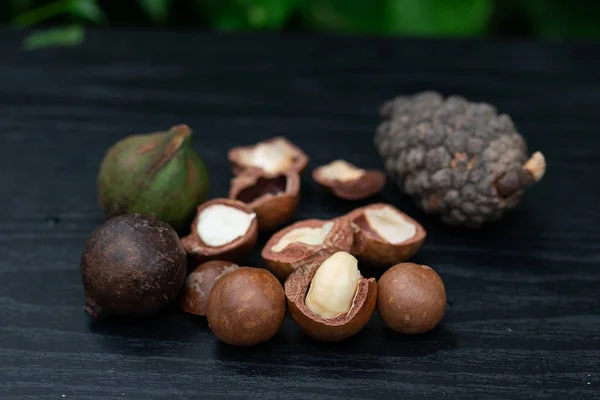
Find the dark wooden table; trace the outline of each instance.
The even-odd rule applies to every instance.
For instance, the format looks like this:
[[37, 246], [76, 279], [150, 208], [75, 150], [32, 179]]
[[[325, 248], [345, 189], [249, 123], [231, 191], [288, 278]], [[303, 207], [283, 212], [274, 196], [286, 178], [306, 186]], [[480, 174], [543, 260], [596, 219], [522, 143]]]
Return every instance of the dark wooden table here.
[[[21, 52], [19, 33], [1, 31], [0, 52], [0, 399], [203, 399], [212, 397], [277, 399], [468, 398], [535, 398], [586, 399], [600, 396], [600, 46], [588, 44], [555, 44], [531, 42], [413, 41], [320, 37], [232, 36], [186, 33], [130, 32], [92, 32], [82, 48]], [[213, 198], [226, 195], [230, 177], [226, 149], [285, 134], [312, 157], [311, 168], [339, 156], [365, 167], [381, 167], [372, 142], [380, 102], [399, 93], [411, 93], [427, 88], [495, 103], [500, 110], [511, 114], [532, 149], [545, 152], [549, 170], [543, 181], [527, 193], [520, 208], [498, 223], [477, 231], [450, 228], [416, 210], [410, 201], [390, 185], [376, 201], [391, 202], [422, 222], [430, 236], [415, 261], [434, 266], [447, 284], [448, 311], [441, 325], [427, 336], [403, 337], [384, 329], [377, 314], [360, 334], [339, 344], [321, 344], [304, 337], [288, 316], [280, 334], [267, 344], [247, 350], [220, 344], [211, 334], [204, 319], [182, 314], [175, 306], [154, 317], [140, 320], [111, 320], [93, 325], [84, 313], [78, 261], [85, 239], [104, 220], [96, 202], [95, 175], [105, 149], [122, 136], [188, 123], [195, 131], [195, 145], [211, 170]], [[297, 219], [334, 217], [360, 205], [335, 201], [305, 175]], [[262, 267], [258, 247], [249, 264]], [[376, 271], [364, 270], [365, 275], [379, 277]]]

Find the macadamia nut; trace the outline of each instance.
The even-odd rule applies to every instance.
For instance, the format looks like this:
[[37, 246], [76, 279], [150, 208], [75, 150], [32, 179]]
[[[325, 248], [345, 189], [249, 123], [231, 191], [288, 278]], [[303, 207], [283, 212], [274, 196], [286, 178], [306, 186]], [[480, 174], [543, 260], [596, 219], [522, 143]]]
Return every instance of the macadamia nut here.
[[318, 268], [312, 280], [305, 302], [308, 309], [317, 315], [323, 318], [332, 318], [349, 312], [352, 306], [357, 290], [360, 277], [357, 259], [348, 253], [344, 252], [337, 252], [322, 263]]

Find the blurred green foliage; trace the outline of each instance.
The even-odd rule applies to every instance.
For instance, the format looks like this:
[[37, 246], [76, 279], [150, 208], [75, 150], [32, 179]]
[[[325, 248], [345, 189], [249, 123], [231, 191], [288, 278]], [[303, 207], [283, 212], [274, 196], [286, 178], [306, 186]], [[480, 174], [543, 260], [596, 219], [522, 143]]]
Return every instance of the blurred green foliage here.
[[317, 31], [351, 34], [420, 36], [537, 36], [557, 38], [600, 38], [600, 1], [596, 0], [123, 0], [119, 1], [107, 0], [7, 0], [0, 7], [0, 21], [19, 27], [43, 27], [25, 42], [28, 49], [54, 45], [71, 45], [81, 43], [84, 33], [82, 27], [88, 25], [177, 27], [181, 26], [206, 28], [224, 31], [272, 30]]

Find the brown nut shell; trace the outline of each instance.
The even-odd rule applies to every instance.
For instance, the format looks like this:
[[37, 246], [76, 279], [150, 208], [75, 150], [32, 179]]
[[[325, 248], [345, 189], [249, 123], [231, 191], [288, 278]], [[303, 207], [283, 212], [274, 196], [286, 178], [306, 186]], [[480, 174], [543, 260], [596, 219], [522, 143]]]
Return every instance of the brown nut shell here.
[[351, 337], [363, 329], [370, 319], [376, 305], [377, 297], [377, 284], [374, 278], [367, 279], [361, 276], [351, 310], [348, 314], [332, 318], [321, 318], [309, 310], [305, 304], [305, 299], [312, 280], [321, 263], [314, 263], [298, 269], [287, 278], [284, 287], [291, 316], [304, 333], [313, 339], [325, 342], [336, 342]]
[[258, 238], [258, 226], [257, 219], [253, 218], [248, 229], [243, 236], [237, 238], [230, 242], [220, 246], [211, 246], [203, 242], [198, 233], [197, 228], [198, 222], [203, 211], [211, 206], [219, 204], [240, 210], [248, 214], [255, 214], [252, 209], [242, 202], [235, 200], [222, 198], [218, 198], [207, 201], [198, 207], [196, 216], [191, 227], [191, 231], [189, 235], [181, 239], [181, 241], [191, 261], [196, 265], [213, 260], [218, 260], [229, 261], [233, 263], [242, 264], [247, 260]]
[[377, 307], [384, 324], [389, 328], [397, 332], [408, 334], [415, 334], [424, 333], [434, 328], [442, 320], [446, 306], [446, 291], [442, 280], [438, 274], [428, 266], [411, 263], [400, 263], [387, 270], [381, 277], [378, 283], [378, 294]]
[[[362, 200], [373, 196], [381, 191], [384, 187], [386, 183], [386, 176], [384, 172], [376, 170], [362, 170], [353, 165], [341, 160], [337, 160], [329, 164], [313, 169], [312, 176], [315, 181], [332, 192], [336, 197], [346, 200]], [[330, 168], [337, 165], [343, 166], [342, 169], [337, 169], [337, 173]], [[347, 171], [353, 175], [344, 177], [344, 171]]]
[[290, 220], [296, 211], [300, 197], [300, 177], [294, 170], [274, 175], [266, 174], [261, 170], [246, 170], [232, 180], [228, 198], [244, 202], [257, 214], [259, 230], [264, 231], [271, 231], [281, 226]]
[[[319, 264], [338, 251], [344, 251], [349, 252], [352, 247], [354, 239], [354, 235], [352, 227], [349, 220], [345, 217], [340, 217], [330, 220], [310, 219], [297, 222], [275, 233], [268, 241], [262, 250], [261, 255], [268, 267], [277, 277], [283, 281], [297, 268], [300, 266], [314, 263]], [[331, 224], [331, 228], [321, 244], [309, 244], [301, 242], [291, 242], [279, 251], [275, 251], [273, 247], [277, 246], [285, 235], [293, 231], [304, 228], [310, 228], [315, 229], [320, 228], [329, 223]]]
[[180, 298], [180, 308], [184, 311], [191, 314], [203, 316], [206, 315], [208, 297], [212, 288], [217, 281], [226, 274], [238, 269], [238, 265], [227, 261], [217, 260], [213, 260], [202, 264], [195, 268], [187, 278], [184, 287], [183, 292]]
[[[362, 207], [354, 210], [347, 215], [351, 222], [355, 232], [354, 239], [354, 245], [350, 253], [354, 255], [362, 262], [376, 268], [388, 268], [398, 263], [406, 260], [412, 257], [421, 247], [426, 237], [426, 232], [422, 225], [412, 218], [391, 205], [383, 203], [377, 203]], [[412, 237], [399, 243], [392, 243], [384, 239], [369, 223], [365, 215], [366, 210], [375, 210], [388, 207], [402, 217], [406, 223], [412, 224], [415, 228], [415, 232]]]
[[273, 174], [282, 173], [291, 170], [297, 172], [300, 176], [304, 172], [310, 158], [298, 147], [286, 138], [282, 136], [278, 136], [252, 145], [235, 147], [229, 150], [228, 156], [232, 169], [233, 174], [237, 175], [248, 169], [259, 169], [268, 174]]
[[279, 330], [284, 320], [286, 309], [285, 295], [282, 286], [275, 276], [266, 270], [257, 268], [241, 267], [218, 280], [210, 292], [207, 309], [207, 318], [210, 329], [220, 340], [231, 345], [240, 346], [252, 346], [266, 341], [273, 337]]

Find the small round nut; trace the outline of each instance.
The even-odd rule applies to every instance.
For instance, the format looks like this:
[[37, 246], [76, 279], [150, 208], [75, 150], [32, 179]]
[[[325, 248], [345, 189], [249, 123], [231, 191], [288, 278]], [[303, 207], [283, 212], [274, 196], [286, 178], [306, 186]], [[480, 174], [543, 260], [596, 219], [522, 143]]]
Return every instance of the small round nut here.
[[445, 312], [446, 302], [446, 293], [444, 285], [439, 275], [428, 266], [411, 263], [400, 263], [387, 270], [380, 278], [378, 284], [378, 292], [377, 307], [382, 320], [386, 326], [394, 331], [407, 334], [415, 334], [424, 333], [433, 329], [441, 320]]
[[217, 260], [213, 260], [202, 264], [197, 267], [193, 271], [187, 278], [184, 287], [183, 293], [180, 299], [180, 306], [182, 310], [188, 313], [202, 316], [206, 315], [206, 310], [208, 301], [208, 297], [212, 288], [217, 281], [226, 274], [239, 268], [238, 265], [227, 261]]
[[347, 216], [351, 221], [355, 233], [353, 247], [351, 251], [361, 262], [376, 268], [388, 268], [400, 262], [406, 261], [420, 249], [426, 237], [426, 230], [415, 220], [391, 205], [383, 203], [376, 203], [368, 206], [359, 208], [352, 211]]
[[233, 148], [228, 152], [228, 158], [231, 164], [234, 175], [238, 175], [244, 171], [251, 169], [257, 169], [262, 171], [267, 174], [277, 174], [284, 173], [291, 170], [297, 172], [300, 176], [304, 172], [309, 160], [308, 156], [298, 147], [284, 137], [278, 136], [250, 146], [241, 146]]
[[276, 277], [266, 270], [257, 268], [241, 267], [218, 280], [210, 292], [207, 308], [207, 318], [210, 329], [220, 340], [231, 345], [240, 346], [252, 346], [266, 341], [273, 337], [279, 330], [284, 320], [286, 308], [284, 291]]
[[367, 170], [361, 169], [343, 160], [336, 160], [328, 164], [321, 166], [313, 170], [313, 179], [322, 186], [329, 189], [335, 196], [345, 200], [361, 200], [373, 196], [381, 191], [385, 185], [386, 181], [386, 176], [384, 172], [376, 170]]
[[212, 260], [221, 260], [241, 264], [246, 261], [258, 238], [258, 226], [255, 213], [243, 202], [229, 199], [217, 198], [201, 204], [198, 208], [196, 217], [192, 225], [190, 234], [182, 239], [181, 241], [192, 263], [199, 264]]
[[[376, 304], [377, 294], [377, 285], [375, 279], [371, 278], [367, 279], [359, 275], [357, 286], [348, 310], [347, 300], [352, 294], [356, 259], [347, 253], [333, 255], [322, 263], [314, 263], [305, 265], [299, 268], [289, 276], [285, 283], [285, 294], [287, 298], [291, 316], [303, 332], [313, 339], [326, 342], [336, 342], [352, 336], [359, 332], [369, 321]], [[316, 284], [309, 296], [311, 284], [319, 270], [325, 264], [325, 272], [318, 276]], [[329, 290], [340, 290], [341, 292], [326, 292]], [[338, 279], [341, 283], [331, 282]], [[335, 265], [340, 263], [345, 265]]]
[[256, 214], [260, 231], [271, 231], [288, 222], [294, 215], [300, 199], [300, 176], [293, 170], [273, 175], [265, 173], [257, 169], [250, 169], [232, 179], [229, 194], [229, 198], [246, 203]]
[[343, 216], [330, 220], [309, 219], [297, 222], [277, 232], [268, 241], [260, 254], [271, 271], [283, 281], [297, 268], [302, 265], [313, 264], [319, 264], [338, 251], [350, 252], [354, 239], [354, 234], [349, 220]]

